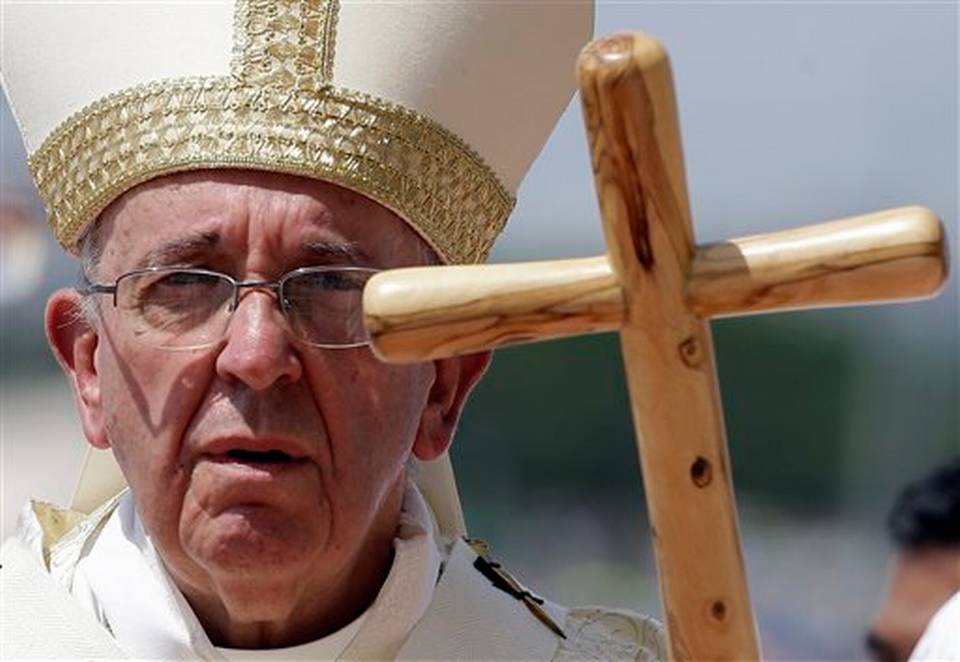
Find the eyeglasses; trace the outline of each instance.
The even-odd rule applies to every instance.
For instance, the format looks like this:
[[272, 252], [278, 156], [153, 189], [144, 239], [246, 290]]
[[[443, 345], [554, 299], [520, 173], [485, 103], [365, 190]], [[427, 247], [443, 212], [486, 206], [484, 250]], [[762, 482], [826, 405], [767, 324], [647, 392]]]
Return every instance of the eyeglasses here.
[[307, 345], [320, 348], [346, 348], [366, 345], [369, 339], [362, 320], [362, 293], [367, 280], [378, 270], [358, 267], [324, 267], [301, 268], [288, 273], [276, 281], [238, 281], [225, 274], [207, 270], [177, 267], [153, 267], [122, 274], [113, 284], [91, 283], [81, 290], [87, 294], [112, 294], [114, 307], [121, 311], [139, 341], [156, 347], [181, 350], [202, 349], [218, 344], [225, 336], [232, 313], [238, 307], [241, 288], [273, 290], [292, 336]]

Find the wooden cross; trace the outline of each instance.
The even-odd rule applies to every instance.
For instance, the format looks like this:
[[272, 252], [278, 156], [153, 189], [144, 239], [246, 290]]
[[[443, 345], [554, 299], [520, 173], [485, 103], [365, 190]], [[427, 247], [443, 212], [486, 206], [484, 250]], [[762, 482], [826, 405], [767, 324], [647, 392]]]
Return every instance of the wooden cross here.
[[415, 268], [381, 273], [370, 281], [364, 295], [365, 314], [374, 350], [387, 361], [412, 362], [474, 352], [512, 343], [619, 329], [647, 498], [671, 660], [757, 660], [761, 654], [746, 580], [708, 318], [773, 310], [857, 304], [935, 295], [947, 276], [944, 229], [935, 215], [925, 208], [911, 207], [697, 247], [694, 241], [687, 196], [674, 91], [667, 53], [659, 42], [642, 34], [624, 33], [597, 40], [585, 47], [578, 61], [578, 75], [608, 253], [597, 258], [519, 264]]

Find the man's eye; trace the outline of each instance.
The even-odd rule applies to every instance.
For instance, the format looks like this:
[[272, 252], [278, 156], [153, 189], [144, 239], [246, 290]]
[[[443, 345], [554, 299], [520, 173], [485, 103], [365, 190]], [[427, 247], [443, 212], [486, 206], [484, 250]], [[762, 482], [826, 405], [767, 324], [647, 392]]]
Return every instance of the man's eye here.
[[221, 279], [213, 275], [193, 272], [174, 272], [164, 276], [154, 283], [155, 285], [174, 287], [179, 287], [216, 286]]
[[362, 289], [366, 279], [365, 275], [348, 272], [323, 272], [303, 275], [295, 279], [291, 285], [296, 288], [303, 288], [313, 290], [351, 290]]
[[161, 306], [165, 308], [217, 304], [228, 295], [231, 288], [225, 280], [215, 275], [185, 271], [177, 271], [157, 274], [146, 274], [130, 284], [132, 297], [129, 301], [133, 307]]

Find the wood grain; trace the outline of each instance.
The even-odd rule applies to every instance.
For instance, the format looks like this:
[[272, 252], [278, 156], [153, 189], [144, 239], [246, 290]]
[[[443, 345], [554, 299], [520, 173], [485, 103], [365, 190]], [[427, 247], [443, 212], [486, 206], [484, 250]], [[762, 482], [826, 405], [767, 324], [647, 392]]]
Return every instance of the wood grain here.
[[376, 275], [368, 283], [364, 292], [364, 312], [373, 350], [380, 356], [393, 362], [414, 362], [490, 349], [503, 345], [557, 337], [615, 330], [621, 325], [624, 309], [621, 289], [606, 257], [521, 264], [430, 267], [394, 270]]
[[687, 303], [692, 311], [703, 317], [738, 315], [778, 310], [874, 303], [930, 297], [941, 289], [947, 278], [947, 248], [945, 232], [941, 222], [930, 210], [920, 207], [904, 207], [801, 228], [731, 240], [702, 247], [697, 251], [687, 289]]
[[[749, 314], [779, 310], [871, 303], [934, 296], [947, 277], [945, 231], [935, 215], [923, 207], [907, 207], [773, 233], [740, 238], [697, 248], [686, 284], [686, 302], [691, 311], [702, 317]], [[364, 309], [374, 351], [390, 362], [417, 362], [530, 341], [620, 329], [625, 307], [622, 291], [606, 255], [597, 258], [516, 264], [435, 267], [393, 270], [376, 275], [365, 290]], [[649, 259], [644, 251], [636, 259]]]
[[710, 332], [707, 323], [686, 307], [686, 283], [695, 254], [671, 71], [666, 52], [657, 40], [633, 33], [596, 40], [580, 56], [578, 74], [595, 178], [611, 263], [623, 286], [627, 310], [621, 341], [652, 530], [671, 660], [754, 660], [760, 657], [758, 638], [746, 580]]

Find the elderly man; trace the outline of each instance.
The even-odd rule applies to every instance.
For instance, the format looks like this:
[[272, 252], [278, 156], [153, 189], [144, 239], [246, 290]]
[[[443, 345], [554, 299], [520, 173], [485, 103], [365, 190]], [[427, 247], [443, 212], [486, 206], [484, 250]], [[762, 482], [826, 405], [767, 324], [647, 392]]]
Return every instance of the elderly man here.
[[87, 464], [72, 510], [36, 503], [27, 507], [16, 538], [4, 545], [4, 655], [53, 657], [397, 659], [652, 659], [662, 654], [659, 629], [641, 615], [598, 609], [569, 609], [542, 601], [487, 558], [483, 545], [467, 540], [447, 454], [465, 399], [490, 362], [488, 353], [400, 368], [379, 363], [366, 347], [359, 296], [375, 270], [409, 265], [482, 260], [507, 217], [516, 187], [572, 92], [572, 61], [592, 30], [590, 3], [379, 3], [326, 0], [241, 0], [230, 3], [16, 4], [5, 9], [3, 84], [24, 137], [34, 176], [59, 241], [81, 258], [85, 283], [52, 295], [45, 320], [50, 343], [73, 388], [84, 434], [92, 447], [111, 450], [122, 477], [100, 459]]

